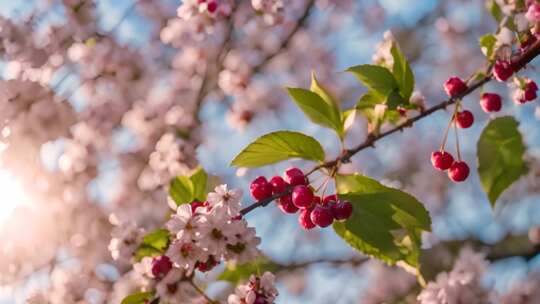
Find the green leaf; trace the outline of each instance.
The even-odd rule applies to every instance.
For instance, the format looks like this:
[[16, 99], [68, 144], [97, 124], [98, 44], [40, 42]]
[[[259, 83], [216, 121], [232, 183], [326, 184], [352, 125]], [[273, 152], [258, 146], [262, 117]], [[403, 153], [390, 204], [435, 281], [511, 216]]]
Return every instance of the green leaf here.
[[406, 100], [402, 97], [398, 91], [392, 91], [387, 97], [385, 101], [385, 103], [388, 107], [388, 109], [393, 110], [395, 110], [398, 106], [403, 105], [406, 103]]
[[135, 261], [139, 262], [140, 261], [145, 257], [153, 257], [160, 256], [163, 252], [157, 249], [147, 245], [143, 244], [139, 246], [135, 252], [134, 257]]
[[339, 137], [343, 138], [343, 126], [340, 112], [336, 105], [326, 101], [318, 94], [311, 91], [300, 88], [288, 88], [288, 92], [289, 94], [297, 105], [311, 121], [319, 125], [335, 130]]
[[194, 198], [194, 187], [193, 183], [191, 179], [185, 176], [176, 176], [170, 183], [169, 193], [170, 197], [174, 200], [177, 205], [180, 205], [192, 202]]
[[148, 234], [144, 236], [141, 244], [135, 253], [135, 260], [140, 261], [143, 257], [150, 256], [156, 256], [162, 254], [168, 248], [170, 240], [170, 235], [168, 230], [164, 229], [157, 229]]
[[521, 135], [518, 129], [518, 122], [512, 117], [507, 116], [494, 119], [485, 127], [477, 143], [478, 168], [478, 172], [482, 186], [493, 207], [501, 193], [513, 183], [518, 180], [520, 176], [526, 173], [526, 166], [524, 162], [523, 157], [525, 150]]
[[158, 229], [148, 234], [143, 237], [143, 244], [148, 245], [159, 250], [163, 251], [168, 247], [170, 235], [168, 230], [166, 229]]
[[373, 94], [380, 99], [385, 99], [392, 91], [400, 89], [394, 77], [391, 72], [387, 68], [379, 66], [366, 64], [352, 67], [346, 70], [356, 75], [355, 76], [359, 79], [361, 83], [369, 89]]
[[242, 281], [246, 280], [253, 274], [261, 274], [267, 271], [274, 272], [280, 268], [280, 266], [274, 262], [264, 257], [261, 257], [252, 262], [239, 265], [236, 265], [231, 263], [227, 264], [227, 269], [218, 276], [217, 280], [227, 281], [232, 283], [237, 284]]
[[481, 48], [482, 52], [488, 59], [492, 59], [494, 54], [494, 48], [497, 41], [497, 38], [492, 34], [487, 34], [482, 36], [481, 36], [479, 40], [479, 44]]
[[122, 300], [121, 304], [144, 304], [151, 300], [154, 296], [154, 292], [153, 291], [151, 292], [140, 292], [129, 295]]
[[494, 19], [499, 23], [501, 22], [504, 16], [504, 15], [500, 7], [496, 2], [495, 0], [491, 0], [486, 3], [488, 11], [491, 13], [491, 14]]
[[347, 221], [334, 223], [334, 228], [337, 234], [343, 238], [352, 247], [366, 254], [377, 258], [389, 264], [394, 264], [398, 261], [403, 261], [414, 267], [418, 267], [418, 258], [421, 242], [420, 235], [421, 231], [430, 231], [431, 220], [426, 209], [416, 198], [402, 191], [384, 186], [375, 180], [365, 176], [354, 174], [356, 175], [337, 175], [336, 180], [337, 187], [340, 198], [351, 201], [353, 205], [353, 215]]
[[314, 72], [312, 72], [311, 79], [311, 85], [310, 90], [314, 93], [318, 94], [327, 104], [334, 108], [337, 113], [339, 113], [339, 104], [336, 99], [332, 96], [330, 92], [323, 87], [317, 80]]
[[407, 60], [405, 56], [397, 46], [393, 46], [391, 49], [391, 53], [393, 57], [394, 62], [393, 67], [393, 75], [397, 82], [402, 97], [408, 102], [412, 94], [414, 88], [415, 82], [414, 75]]
[[258, 167], [275, 163], [292, 158], [299, 158], [316, 161], [324, 161], [325, 155], [323, 148], [318, 141], [311, 137], [298, 132], [286, 131], [278, 131], [261, 136], [241, 151], [230, 164], [239, 167]]
[[[402, 97], [397, 93], [391, 94], [386, 100], [381, 100], [377, 97], [371, 92], [366, 92], [359, 100], [356, 106], [356, 109], [365, 116], [372, 127], [377, 130], [383, 122], [389, 122], [393, 124], [397, 124], [400, 121], [401, 117], [398, 111], [395, 110], [397, 106], [404, 101]], [[387, 102], [391, 104], [388, 107], [381, 116], [380, 114], [375, 111], [375, 106], [379, 104], [386, 104]]]
[[193, 186], [193, 197], [195, 200], [204, 201], [206, 200], [207, 193], [206, 188], [207, 186], [208, 176], [207, 174], [202, 167], [199, 166], [199, 167], [195, 169], [192, 173], [190, 177], [191, 182]]

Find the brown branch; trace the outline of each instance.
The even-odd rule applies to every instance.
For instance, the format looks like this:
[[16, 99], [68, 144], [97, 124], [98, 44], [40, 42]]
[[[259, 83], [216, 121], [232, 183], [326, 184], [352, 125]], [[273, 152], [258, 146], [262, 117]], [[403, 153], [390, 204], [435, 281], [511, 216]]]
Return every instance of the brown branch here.
[[281, 265], [277, 266], [279, 267], [276, 273], [285, 272], [295, 271], [295, 270], [307, 268], [314, 265], [323, 264], [327, 264], [333, 266], [343, 266], [345, 265], [355, 267], [361, 266], [365, 262], [369, 260], [369, 258], [364, 256], [356, 256], [354, 257], [338, 259], [318, 259]]
[[281, 53], [281, 51], [287, 48], [295, 35], [307, 22], [311, 13], [313, 6], [314, 8], [315, 0], [309, 0], [306, 4], [303, 12], [295, 24], [293, 28], [283, 40], [278, 48], [275, 52], [268, 54], [262, 59], [260, 63], [252, 67], [252, 74], [256, 74], [269, 62], [274, 58]]
[[[227, 24], [226, 30], [225, 37], [223, 41], [219, 47], [219, 51], [215, 58], [216, 72], [213, 74], [218, 75], [221, 69], [225, 55], [228, 51], [229, 48], [227, 47], [233, 37], [234, 23], [233, 21], [235, 12], [238, 5], [239, 4], [235, 3], [230, 15], [224, 20]], [[195, 99], [195, 108], [193, 112], [193, 115], [198, 126], [201, 122], [200, 120], [199, 113], [203, 103], [208, 93], [207, 87], [209, 86], [210, 78], [210, 65], [208, 62], [203, 75], [203, 78]]]
[[[427, 109], [416, 116], [408, 119], [402, 123], [386, 131], [376, 134], [368, 134], [366, 139], [355, 147], [345, 150], [334, 160], [328, 161], [316, 166], [305, 174], [309, 175], [320, 169], [336, 167], [340, 164], [350, 162], [351, 157], [363, 150], [371, 147], [375, 147], [376, 142], [390, 135], [399, 131], [403, 131], [405, 128], [412, 127], [414, 123], [426, 117], [455, 103], [476, 90], [492, 79], [491, 65], [486, 75], [469, 86], [467, 90], [461, 94], [444, 101], [432, 107]], [[536, 42], [526, 51], [512, 60], [512, 66], [516, 72], [521, 69], [540, 54], [540, 40]], [[282, 196], [287, 195], [290, 191], [274, 195], [267, 199], [255, 202], [241, 210], [240, 213], [244, 215], [258, 207], [267, 205], [273, 200]]]

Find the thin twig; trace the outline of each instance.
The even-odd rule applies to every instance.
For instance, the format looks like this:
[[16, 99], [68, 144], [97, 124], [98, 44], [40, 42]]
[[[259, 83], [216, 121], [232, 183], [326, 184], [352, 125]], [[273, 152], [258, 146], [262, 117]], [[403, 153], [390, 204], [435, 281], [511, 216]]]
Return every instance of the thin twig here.
[[207, 295], [206, 294], [202, 289], [193, 282], [193, 280], [188, 280], [189, 284], [202, 296], [203, 296], [208, 303], [213, 304], [217, 304], [217, 302], [212, 299]]
[[268, 54], [263, 58], [259, 64], [255, 65], [252, 69], [252, 74], [256, 74], [269, 62], [274, 58], [281, 53], [281, 51], [288, 48], [288, 46], [297, 32], [303, 27], [308, 20], [315, 3], [315, 0], [310, 0], [306, 3], [304, 11], [297, 21], [292, 29], [288, 34], [282, 41], [276, 52]]

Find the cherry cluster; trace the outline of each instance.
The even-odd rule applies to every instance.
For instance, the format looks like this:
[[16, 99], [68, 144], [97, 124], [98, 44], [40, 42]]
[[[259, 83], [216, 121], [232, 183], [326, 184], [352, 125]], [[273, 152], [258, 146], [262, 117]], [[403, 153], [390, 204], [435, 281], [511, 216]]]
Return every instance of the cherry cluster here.
[[250, 188], [251, 195], [258, 201], [268, 199], [273, 196], [279, 196], [278, 201], [278, 206], [284, 213], [293, 214], [300, 210], [300, 214], [298, 219], [299, 223], [304, 229], [308, 230], [318, 226], [323, 228], [331, 225], [334, 220], [347, 220], [352, 214], [353, 208], [351, 202], [339, 200], [336, 194], [321, 197], [314, 194], [313, 190], [310, 186], [307, 178], [301, 170], [293, 167], [286, 170], [283, 178], [280, 176], [274, 176], [269, 181], [263, 176], [259, 176], [251, 183]]
[[[432, 153], [431, 158], [432, 165], [437, 169], [443, 171], [448, 170], [448, 175], [451, 180], [455, 182], [460, 182], [466, 180], [470, 172], [469, 166], [465, 162], [461, 160], [459, 153], [459, 146], [457, 143], [458, 157], [457, 162], [450, 153], [444, 150], [444, 142], [441, 149]], [[531, 101], [537, 98], [537, 92], [538, 88], [535, 82], [529, 79], [525, 79], [517, 77], [518, 89], [515, 99], [516, 103], [521, 104]], [[480, 105], [484, 112], [488, 113], [501, 111], [502, 105], [502, 100], [501, 96], [495, 93], [484, 92], [481, 96], [480, 101]], [[463, 80], [455, 76], [449, 78], [444, 85], [444, 89], [448, 96], [452, 98], [458, 98], [467, 92], [468, 86]], [[506, 82], [516, 71], [510, 62], [506, 60], [497, 60], [493, 67], [493, 74], [496, 79], [501, 82]], [[463, 129], [471, 127], [474, 121], [474, 116], [470, 111], [466, 110], [459, 111], [461, 105], [458, 99], [456, 106], [456, 110], [452, 118], [452, 122], [458, 127]], [[446, 142], [446, 135], [444, 140]]]

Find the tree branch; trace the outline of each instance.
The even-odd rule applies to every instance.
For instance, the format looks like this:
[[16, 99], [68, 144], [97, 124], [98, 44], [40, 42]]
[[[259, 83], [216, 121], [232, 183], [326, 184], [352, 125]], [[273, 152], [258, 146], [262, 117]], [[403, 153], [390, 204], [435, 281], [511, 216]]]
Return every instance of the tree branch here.
[[314, 0], [309, 0], [306, 4], [305, 8], [300, 18], [298, 19], [293, 28], [288, 34], [282, 41], [278, 49], [274, 52], [266, 55], [261, 61], [261, 62], [252, 68], [252, 74], [256, 74], [269, 62], [278, 55], [280, 54], [281, 50], [286, 49], [292, 40], [295, 34], [306, 24], [309, 17], [314, 6], [315, 2]]
[[[338, 157], [333, 160], [325, 162], [316, 166], [305, 174], [309, 175], [320, 169], [335, 167], [342, 163], [350, 162], [351, 157], [363, 150], [371, 147], [375, 147], [376, 142], [390, 135], [399, 131], [403, 131], [405, 128], [412, 127], [414, 123], [430, 115], [455, 103], [476, 90], [492, 79], [492, 73], [491, 68], [488, 68], [488, 73], [483, 77], [472, 84], [469, 84], [468, 89], [460, 95], [453, 97], [425, 110], [416, 116], [408, 119], [402, 123], [386, 131], [376, 134], [369, 134], [363, 142], [352, 148], [344, 150]], [[540, 54], [540, 40], [532, 44], [528, 50], [513, 59], [511, 63], [516, 72], [521, 69]], [[258, 207], [268, 205], [272, 200], [288, 194], [291, 190], [274, 195], [267, 199], [255, 202], [241, 210], [240, 213], [244, 215]]]

